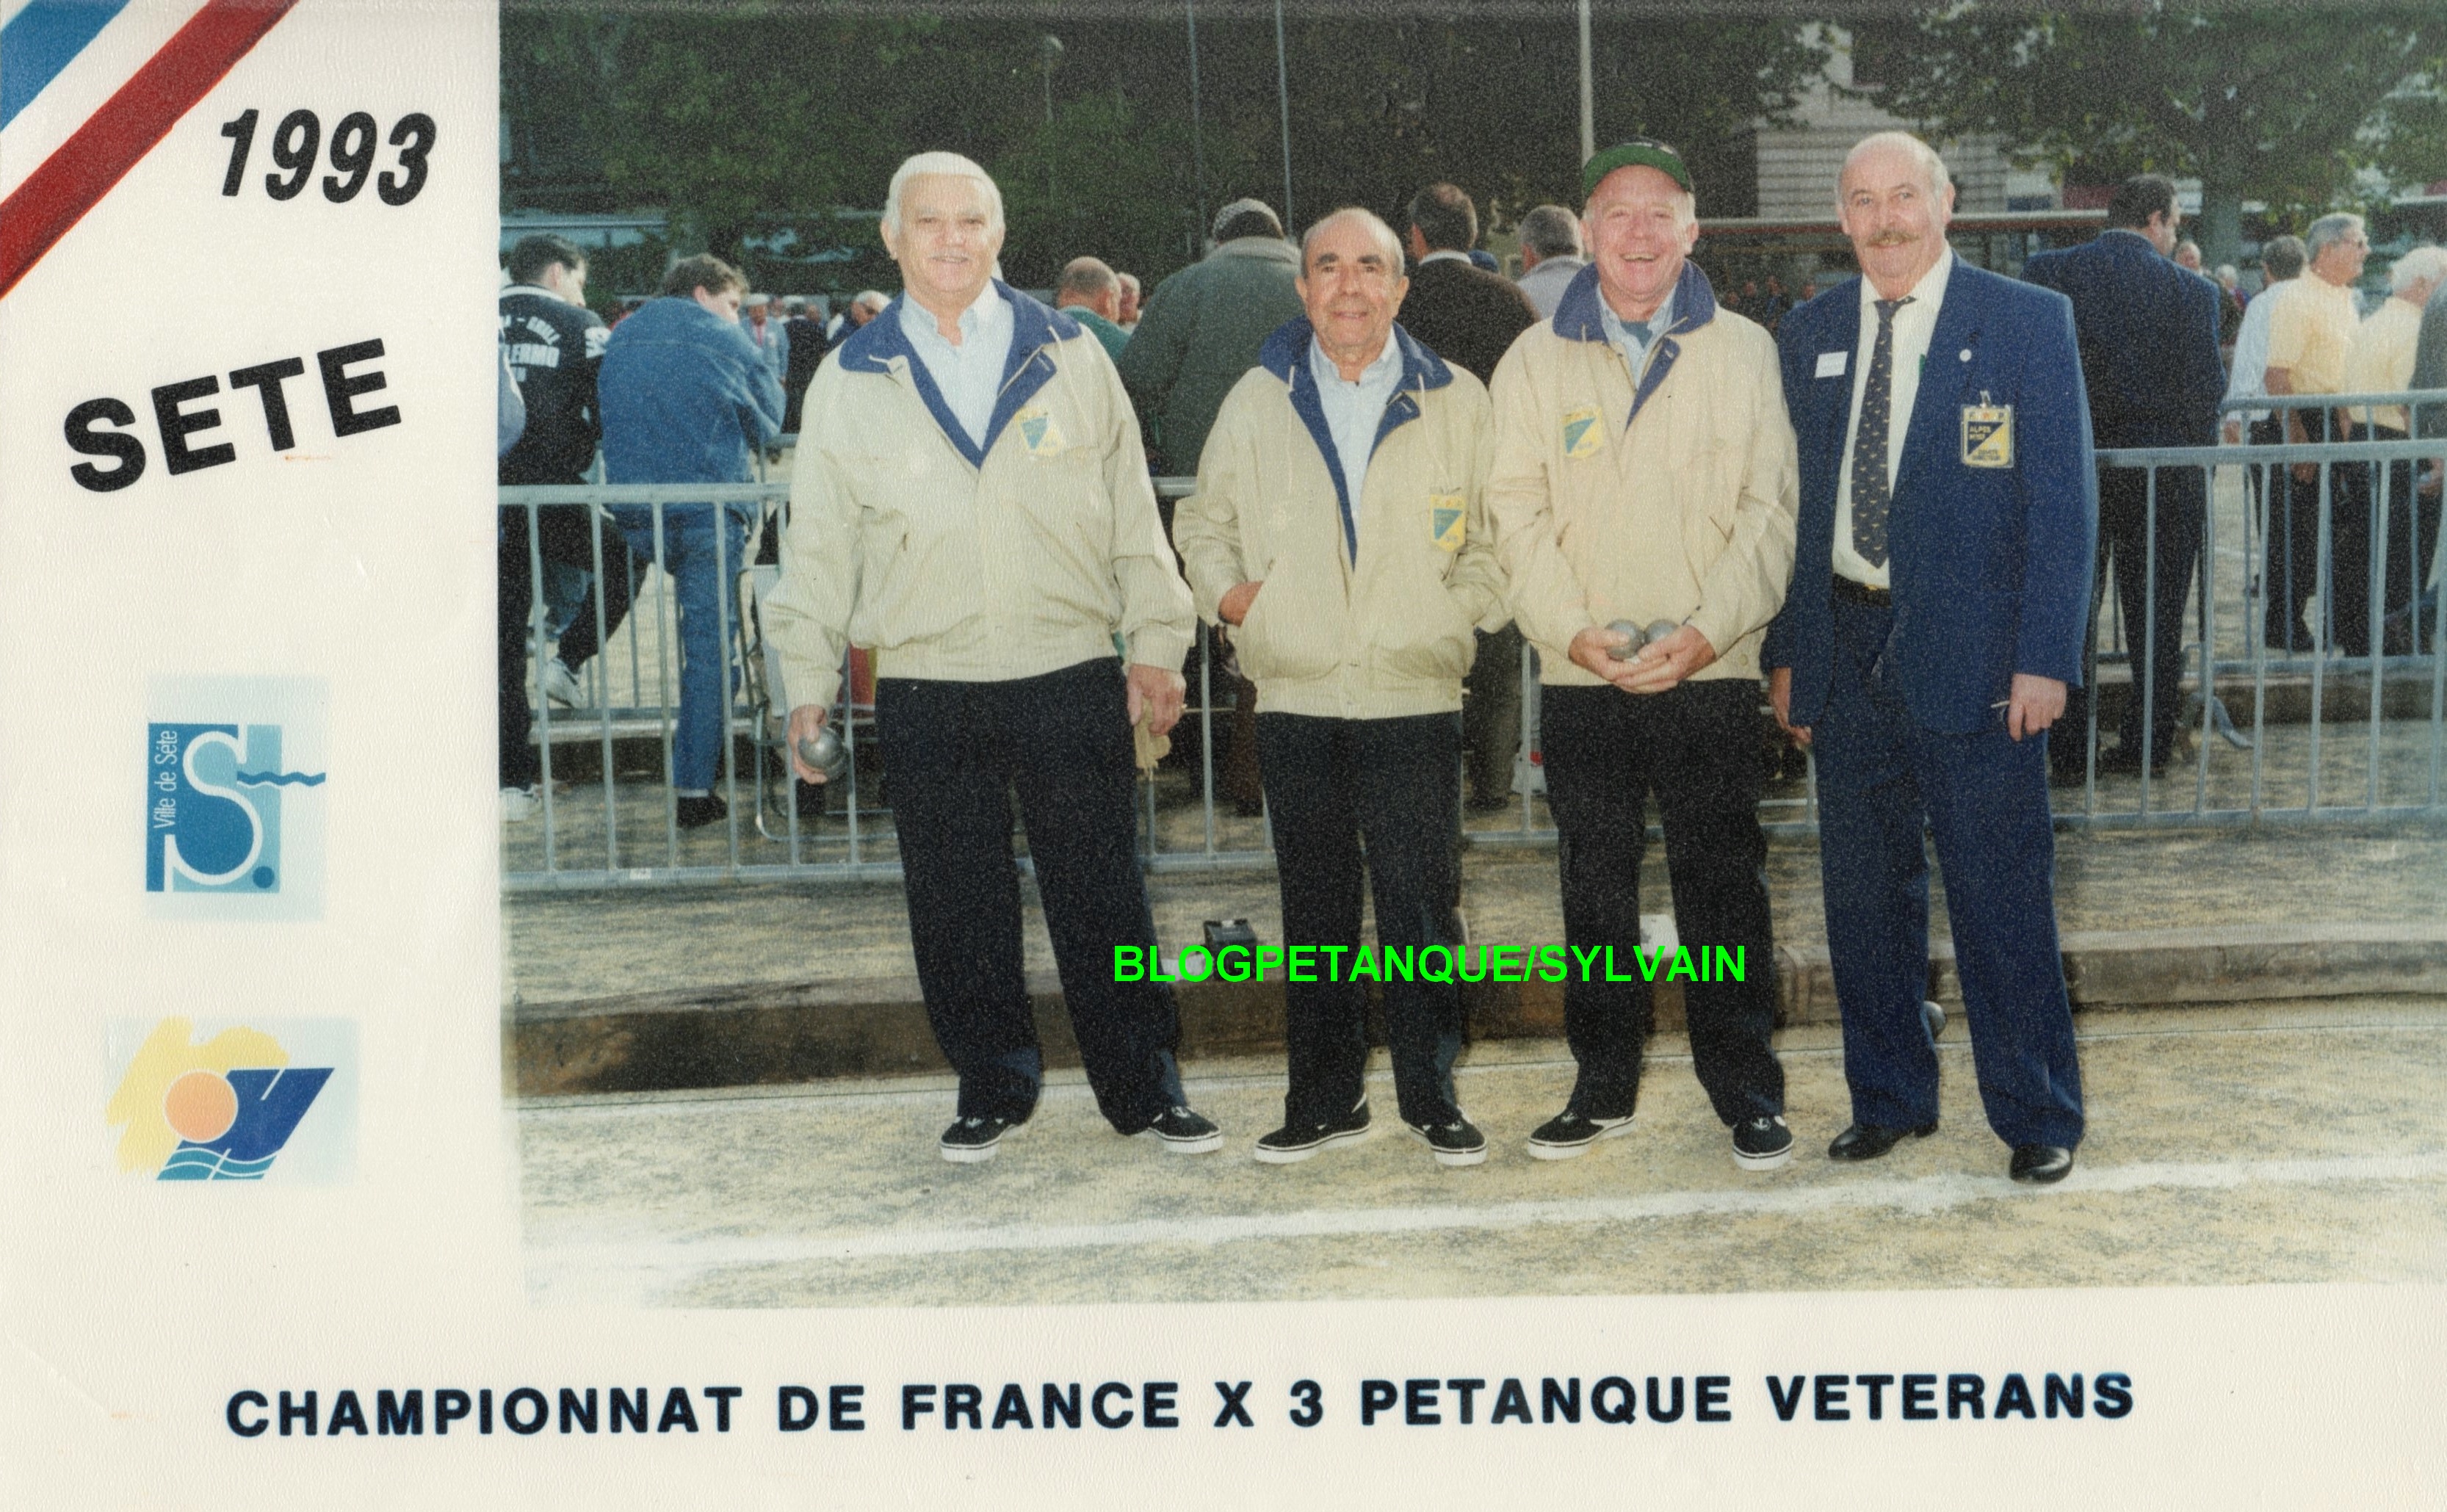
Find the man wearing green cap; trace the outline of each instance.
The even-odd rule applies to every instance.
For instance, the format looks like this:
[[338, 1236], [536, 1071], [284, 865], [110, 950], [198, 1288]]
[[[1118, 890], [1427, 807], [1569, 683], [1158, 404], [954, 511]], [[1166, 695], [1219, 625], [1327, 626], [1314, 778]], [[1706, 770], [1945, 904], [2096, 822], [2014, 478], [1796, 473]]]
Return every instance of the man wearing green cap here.
[[[1492, 390], [1496, 443], [1487, 496], [1517, 623], [1542, 654], [1542, 735], [1548, 796], [1558, 826], [1564, 928], [1570, 948], [1630, 961], [1641, 941], [1639, 885], [1649, 792], [1660, 800], [1678, 935], [1685, 944], [1742, 951], [1748, 980], [1688, 984], [1685, 1000], [1695, 1068], [1744, 1169], [1768, 1170], [1790, 1160], [1782, 1072], [1771, 1046], [1774, 994], [1764, 841], [1756, 817], [1760, 639], [1780, 605], [1794, 559], [1795, 461], [1773, 338], [1752, 321], [1718, 308], [1708, 280], [1687, 258], [1698, 235], [1691, 174], [1672, 147], [1639, 140], [1607, 149], [1585, 164], [1583, 230], [1590, 259], [1546, 321], [1521, 335], [1496, 370]], [[1653, 1003], [1641, 976], [1565, 983], [1565, 1031], [1580, 1070], [1565, 1108], [1532, 1134], [1528, 1152], [1544, 1160], [1576, 1157], [1596, 1141], [1629, 1131]], [[1634, 651], [1614, 622], [1651, 626], [1672, 626]]]

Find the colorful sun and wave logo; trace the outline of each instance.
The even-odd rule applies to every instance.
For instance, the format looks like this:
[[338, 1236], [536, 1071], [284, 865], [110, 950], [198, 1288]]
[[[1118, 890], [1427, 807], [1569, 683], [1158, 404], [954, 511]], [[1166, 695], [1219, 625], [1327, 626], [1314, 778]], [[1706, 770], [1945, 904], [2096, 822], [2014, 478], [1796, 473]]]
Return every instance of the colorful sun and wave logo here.
[[176, 1016], [160, 1021], [138, 1048], [105, 1106], [107, 1123], [123, 1127], [116, 1152], [121, 1171], [153, 1171], [158, 1181], [249, 1181], [263, 1179], [333, 1076], [336, 1066], [296, 1066], [277, 1038], [258, 1029], [234, 1026], [197, 1043], [192, 1020]]

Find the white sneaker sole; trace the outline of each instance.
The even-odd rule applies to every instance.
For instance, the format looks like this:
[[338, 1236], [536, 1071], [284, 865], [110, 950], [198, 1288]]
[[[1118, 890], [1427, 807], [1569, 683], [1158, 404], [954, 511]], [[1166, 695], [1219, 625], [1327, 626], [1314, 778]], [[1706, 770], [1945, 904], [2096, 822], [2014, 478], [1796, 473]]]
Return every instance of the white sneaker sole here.
[[1224, 1143], [1224, 1134], [1219, 1129], [1210, 1135], [1186, 1140], [1169, 1139], [1151, 1129], [1147, 1129], [1130, 1136], [1137, 1139], [1155, 1139], [1168, 1154], [1190, 1155], [1213, 1152], [1222, 1148]]
[[1790, 1163], [1793, 1158], [1793, 1148], [1789, 1146], [1783, 1150], [1771, 1155], [1755, 1156], [1746, 1154], [1736, 1149], [1734, 1156], [1736, 1165], [1746, 1171], [1762, 1172], [1780, 1168]]
[[1021, 1124], [1007, 1126], [992, 1143], [974, 1146], [939, 1143], [939, 1151], [943, 1160], [955, 1163], [980, 1163], [992, 1161], [996, 1157], [1001, 1141], [1010, 1137], [1026, 1125]]
[[1594, 1143], [1632, 1133], [1634, 1120], [1626, 1119], [1610, 1124], [1587, 1140], [1569, 1143], [1543, 1143], [1533, 1138], [1527, 1143], [1527, 1153], [1533, 1158], [1547, 1161], [1559, 1161], [1576, 1158], [1584, 1153]]
[[1303, 1162], [1327, 1149], [1337, 1146], [1365, 1143], [1374, 1137], [1375, 1129], [1372, 1126], [1335, 1133], [1305, 1145], [1295, 1147], [1269, 1147], [1261, 1143], [1254, 1148], [1254, 1158], [1258, 1162], [1281, 1165]]
[[1488, 1151], [1484, 1143], [1474, 1150], [1463, 1151], [1450, 1151], [1437, 1148], [1426, 1134], [1417, 1128], [1406, 1125], [1409, 1133], [1428, 1147], [1438, 1164], [1450, 1167], [1465, 1167], [1486, 1162]]

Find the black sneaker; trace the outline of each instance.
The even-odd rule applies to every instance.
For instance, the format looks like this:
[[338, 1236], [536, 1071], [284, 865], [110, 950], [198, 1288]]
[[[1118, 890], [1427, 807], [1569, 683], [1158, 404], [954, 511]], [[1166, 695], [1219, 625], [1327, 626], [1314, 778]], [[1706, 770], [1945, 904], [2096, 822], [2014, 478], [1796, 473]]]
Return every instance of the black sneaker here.
[[721, 797], [709, 794], [678, 797], [674, 803], [676, 825], [682, 829], [695, 829], [723, 821], [728, 816], [727, 804]]
[[1155, 1138], [1170, 1153], [1183, 1155], [1210, 1152], [1221, 1148], [1224, 1137], [1216, 1124], [1186, 1106], [1175, 1106], [1167, 1108], [1133, 1137]]
[[1013, 1121], [991, 1116], [968, 1116], [957, 1120], [944, 1131], [939, 1143], [939, 1152], [946, 1161], [960, 1163], [983, 1162], [995, 1158], [999, 1143], [1005, 1135], [1023, 1126], [1025, 1121]]
[[1581, 1155], [1596, 1141], [1630, 1132], [1633, 1118], [1629, 1113], [1619, 1117], [1589, 1117], [1575, 1104], [1535, 1129], [1528, 1141], [1528, 1153], [1534, 1158], [1551, 1161], [1570, 1159]]
[[1288, 1125], [1258, 1140], [1254, 1151], [1256, 1160], [1263, 1163], [1288, 1164], [1304, 1161], [1324, 1149], [1337, 1145], [1361, 1143], [1372, 1137], [1371, 1112], [1365, 1096], [1352, 1110], [1334, 1122], [1310, 1125]]
[[1406, 1125], [1412, 1134], [1429, 1145], [1437, 1163], [1449, 1166], [1464, 1166], [1481, 1163], [1486, 1160], [1487, 1146], [1483, 1134], [1464, 1118], [1451, 1122], [1425, 1126]]
[[1782, 1115], [1750, 1119], [1736, 1125], [1733, 1131], [1734, 1155], [1737, 1165], [1746, 1170], [1762, 1171], [1774, 1169], [1790, 1162], [1793, 1146], [1793, 1139]]

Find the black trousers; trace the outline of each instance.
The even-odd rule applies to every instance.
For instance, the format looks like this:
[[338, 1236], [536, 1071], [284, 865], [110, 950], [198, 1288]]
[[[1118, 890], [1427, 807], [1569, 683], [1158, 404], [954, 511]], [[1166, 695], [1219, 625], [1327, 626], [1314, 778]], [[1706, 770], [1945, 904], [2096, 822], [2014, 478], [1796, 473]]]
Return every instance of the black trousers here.
[[[2316, 647], [2339, 647], [2350, 655], [2367, 654], [2371, 634], [2368, 595], [2372, 557], [2368, 464], [2338, 463], [2315, 471], [2310, 482], [2296, 482], [2286, 465], [2268, 468], [2268, 523], [2267, 537], [2267, 643], [2272, 648], [2307, 652]], [[2314, 442], [2349, 440], [2354, 432], [2334, 427], [2331, 409], [2301, 410], [2305, 433]], [[2323, 478], [2325, 470], [2329, 543], [2327, 583], [2321, 582], [2319, 549]], [[2308, 631], [2303, 626], [2305, 604], [2316, 592], [2323, 600], [2323, 626]]]
[[1485, 806], [1510, 799], [1521, 737], [1521, 668], [1524, 638], [1517, 626], [1508, 624], [1493, 633], [1478, 632], [1476, 656], [1465, 684], [1468, 695], [1463, 713], [1463, 740], [1470, 797]]
[[[2338, 641], [2348, 656], [2370, 653], [2369, 599], [2372, 574], [2385, 572], [2381, 590], [2382, 616], [2398, 613], [2411, 603], [2427, 577], [2437, 543], [2439, 522], [2438, 503], [2423, 504], [2413, 495], [2418, 474], [2410, 460], [2382, 464], [2363, 463], [2337, 469], [2354, 501], [2350, 512], [2364, 527], [2360, 555], [2362, 570], [2349, 581], [2343, 575], [2347, 558], [2340, 552], [2337, 594], [2341, 614]], [[2401, 442], [2408, 438], [2403, 430], [2355, 424], [2347, 438], [2357, 442]], [[2386, 542], [2383, 567], [2374, 551], [2374, 537], [2382, 533]], [[2354, 597], [2352, 620], [2342, 618], [2347, 595]], [[2347, 639], [2345, 625], [2356, 631], [2355, 638]]]
[[[524, 787], [540, 780], [540, 755], [528, 739], [532, 712], [526, 690], [535, 573], [530, 558], [527, 510], [522, 507], [500, 511], [497, 556], [497, 702], [500, 783], [504, 787]], [[598, 543], [601, 553], [601, 572], [559, 646], [559, 658], [574, 671], [599, 650], [596, 619], [596, 595], [600, 594], [605, 636], [616, 631], [629, 612], [634, 581], [633, 560], [623, 531], [583, 505], [553, 505], [537, 509], [537, 548], [542, 561], [595, 572]]]
[[[1460, 716], [1453, 713], [1356, 721], [1269, 712], [1257, 715], [1257, 746], [1277, 848], [1285, 947], [1360, 946], [1363, 867], [1375, 902], [1378, 943], [1389, 950], [1454, 943], [1445, 931], [1455, 885], [1451, 834], [1458, 818]], [[1285, 981], [1289, 1084], [1285, 1117], [1292, 1125], [1321, 1124], [1351, 1110], [1363, 1094], [1367, 1049], [1365, 981]], [[1387, 980], [1382, 994], [1400, 1116], [1414, 1126], [1445, 1124], [1460, 1118], [1451, 1077], [1464, 1029], [1455, 983]]]
[[2068, 689], [2066, 709], [2058, 729], [2067, 738], [2051, 742], [2052, 760], [2070, 771], [2083, 769], [2091, 690], [2096, 687], [2096, 604], [2112, 561], [2123, 637], [2134, 672], [2133, 691], [2118, 727], [2124, 747], [2138, 754], [2144, 747], [2144, 704], [2149, 708], [2148, 742], [2153, 762], [2168, 760], [2181, 717], [2185, 611], [2197, 579], [2206, 519], [2205, 479], [2197, 468], [2165, 466], [2156, 470], [2154, 543], [2151, 524], [2149, 470], [2130, 467], [2098, 468], [2099, 533], [2092, 614], [2087, 619], [2083, 686]]
[[[1720, 1120], [1728, 1125], [1783, 1112], [1784, 1077], [1772, 1047], [1774, 1001], [1773, 937], [1764, 869], [1766, 843], [1755, 812], [1765, 775], [1758, 752], [1759, 686], [1747, 678], [1687, 682], [1660, 695], [1634, 695], [1607, 686], [1542, 688], [1541, 735], [1549, 803], [1558, 825], [1565, 939], [1573, 952], [1610, 947], [1618, 974], [1641, 977], [1632, 962], [1640, 933], [1640, 876], [1645, 842], [1645, 799], [1653, 788], [1660, 807], [1677, 930], [1682, 946], [1743, 950], [1746, 981], [1684, 982], [1687, 1022], [1697, 1073]], [[1654, 1008], [1647, 981], [1584, 980], [1577, 968], [1564, 984], [1566, 1036], [1580, 1068], [1573, 1101], [1590, 1117], [1631, 1114]]]
[[1019, 882], [1013, 851], [1012, 794], [1015, 789], [1067, 1009], [1099, 1110], [1119, 1132], [1135, 1133], [1183, 1098], [1174, 1053], [1178, 1013], [1167, 985], [1114, 981], [1116, 946], [1152, 950], [1155, 933], [1135, 850], [1134, 758], [1121, 662], [1105, 657], [1035, 677], [990, 683], [883, 678], [877, 685], [877, 730], [890, 784], [918, 973], [936, 1041], [959, 1076], [958, 1114], [1023, 1121], [1034, 1111], [1042, 1081], [1042, 1054], [1023, 974]]

